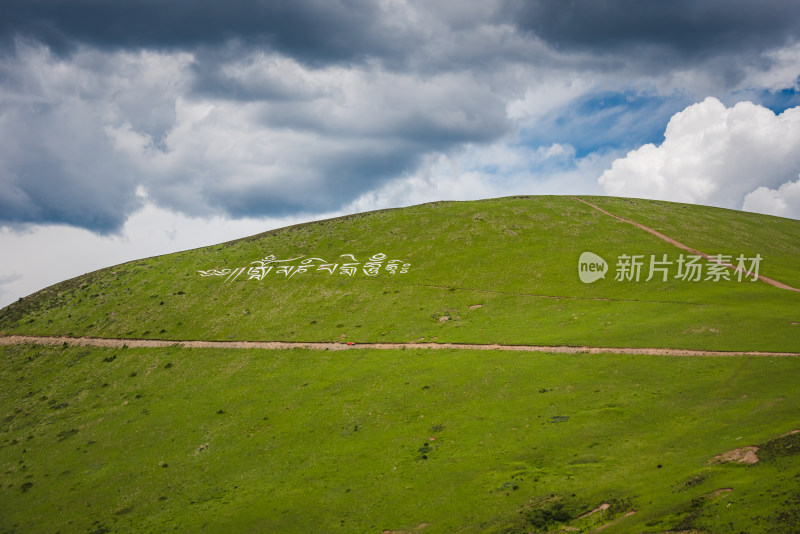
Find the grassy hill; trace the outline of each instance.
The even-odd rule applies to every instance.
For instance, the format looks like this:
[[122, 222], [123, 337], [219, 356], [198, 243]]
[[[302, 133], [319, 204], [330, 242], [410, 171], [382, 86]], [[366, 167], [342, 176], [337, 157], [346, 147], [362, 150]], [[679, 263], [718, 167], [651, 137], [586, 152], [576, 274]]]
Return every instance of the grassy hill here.
[[[416, 341], [621, 347], [620, 354], [576, 355], [457, 350], [271, 350], [0, 346], [0, 532], [232, 532], [493, 532], [589, 531], [605, 525], [603, 532], [792, 532], [800, 520], [800, 433], [800, 399], [797, 394], [798, 358], [732, 356], [708, 358], [625, 355], [624, 348], [637, 347], [743, 351], [800, 352], [800, 294], [726, 272], [729, 280], [709, 278], [707, 261], [699, 282], [676, 278], [682, 249], [570, 197], [516, 197], [475, 202], [444, 202], [356, 215], [287, 228], [224, 244], [119, 265], [54, 285], [0, 311], [0, 334], [92, 336], [133, 339], [394, 342]], [[704, 207], [642, 200], [581, 197], [612, 213], [639, 222], [705, 253], [760, 258], [759, 273], [800, 288], [800, 221]], [[588, 250], [608, 262], [607, 276], [587, 285], [578, 278], [578, 258]], [[714, 456], [746, 446], [758, 446], [759, 463], [719, 462]], [[642, 256], [640, 281], [614, 278], [623, 256]], [[648, 279], [651, 255], [669, 273]]]
[[[756, 282], [675, 280], [676, 264], [665, 283], [660, 275], [645, 283], [650, 256], [676, 262], [683, 251], [631, 225], [620, 222], [570, 197], [522, 197], [474, 202], [443, 202], [351, 216], [283, 229], [216, 246], [132, 262], [82, 276], [44, 290], [0, 312], [0, 333], [171, 339], [394, 342], [429, 340], [475, 343], [632, 346], [730, 350], [800, 351], [798, 295]], [[600, 205], [643, 222], [709, 254], [761, 255], [760, 273], [800, 288], [800, 221], [662, 202], [593, 198]], [[248, 268], [271, 254], [278, 260], [301, 258], [290, 265], [314, 258], [313, 265], [354, 263], [349, 253], [362, 265], [354, 276], [314, 269], [288, 277], [273, 270], [258, 281], [244, 273], [230, 283], [225, 276], [200, 276], [199, 270]], [[578, 277], [578, 259], [583, 251], [595, 252], [610, 264], [607, 277], [584, 285]], [[642, 255], [645, 261], [640, 282], [614, 280], [615, 261], [620, 255]], [[379, 276], [366, 276], [361, 269], [371, 256], [380, 253], [409, 265], [408, 273], [389, 274], [383, 265]]]

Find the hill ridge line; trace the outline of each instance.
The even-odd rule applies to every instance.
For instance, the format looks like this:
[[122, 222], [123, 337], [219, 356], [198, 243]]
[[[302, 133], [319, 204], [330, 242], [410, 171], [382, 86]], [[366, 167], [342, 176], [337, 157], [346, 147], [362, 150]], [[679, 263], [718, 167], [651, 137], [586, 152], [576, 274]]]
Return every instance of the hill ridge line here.
[[[611, 217], [626, 223], [631, 224], [677, 247], [696, 255], [699, 255], [709, 260], [715, 261], [710, 255], [690, 247], [651, 228], [635, 221], [613, 214], [602, 208], [584, 199], [574, 196], [570, 197], [589, 206]], [[800, 292], [800, 289], [795, 288], [786, 284], [768, 277], [758, 274], [757, 278], [761, 281], [777, 288], [796, 292]], [[739, 270], [739, 268], [727, 263], [719, 263], [735, 271]]]
[[712, 357], [717, 356], [800, 357], [800, 352], [738, 351], [721, 351], [686, 349], [630, 347], [556, 346], [536, 345], [519, 345], [415, 342], [403, 343], [357, 343], [351, 344], [336, 342], [238, 341], [178, 340], [136, 339], [54, 336], [4, 335], [0, 337], [0, 346], [19, 345], [24, 344], [86, 346], [113, 348], [166, 348], [170, 347], [187, 348], [208, 348], [282, 350], [298, 348], [317, 350], [347, 350], [370, 349], [376, 350], [419, 349], [491, 350], [569, 354], [635, 354], [660, 356]]

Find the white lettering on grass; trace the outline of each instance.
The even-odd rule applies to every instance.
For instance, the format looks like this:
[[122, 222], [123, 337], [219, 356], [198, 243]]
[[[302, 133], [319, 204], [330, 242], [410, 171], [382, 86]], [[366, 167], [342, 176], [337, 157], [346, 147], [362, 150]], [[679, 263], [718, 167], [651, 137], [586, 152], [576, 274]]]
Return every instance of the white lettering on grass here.
[[369, 257], [368, 262], [361, 262], [352, 254], [343, 254], [337, 257], [335, 262], [330, 262], [323, 258], [315, 257], [301, 259], [305, 256], [287, 259], [277, 259], [275, 255], [269, 255], [259, 260], [252, 262], [250, 267], [224, 268], [217, 268], [197, 271], [201, 277], [226, 276], [225, 282], [235, 281], [240, 275], [245, 274], [248, 280], [262, 281], [268, 276], [282, 276], [287, 279], [310, 272], [323, 272], [330, 276], [339, 275], [351, 277], [361, 274], [372, 277], [376, 277], [382, 274], [396, 275], [408, 273], [411, 265], [403, 260], [395, 259], [387, 260], [387, 255], [383, 253], [378, 253]]

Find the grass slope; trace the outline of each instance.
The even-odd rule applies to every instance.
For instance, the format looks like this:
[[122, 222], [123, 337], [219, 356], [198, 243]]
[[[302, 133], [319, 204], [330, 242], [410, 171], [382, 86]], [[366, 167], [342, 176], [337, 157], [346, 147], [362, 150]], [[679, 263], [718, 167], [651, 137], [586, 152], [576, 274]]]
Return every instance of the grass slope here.
[[770, 258], [768, 268], [770, 276], [800, 289], [800, 270], [797, 265], [800, 254], [800, 240], [798, 236], [798, 221], [758, 214], [722, 209], [711, 209], [703, 206], [646, 200], [609, 197], [584, 197], [590, 201], [616, 215], [635, 220], [698, 250], [735, 255], [741, 253], [752, 255], [759, 253]]
[[[615, 259], [622, 254], [677, 258], [681, 250], [631, 225], [618, 221], [570, 197], [520, 197], [474, 202], [444, 202], [359, 215], [293, 227], [226, 244], [128, 263], [73, 279], [23, 299], [0, 312], [0, 333], [175, 339], [392, 342], [419, 340], [477, 343], [633, 346], [728, 350], [800, 351], [800, 294], [777, 289], [760, 282], [659, 280], [645, 282], [647, 265], [639, 282], [614, 280]], [[762, 254], [761, 273], [800, 286], [800, 221], [660, 202], [605, 199], [607, 206], [634, 220], [663, 223], [659, 227], [707, 253]], [[339, 261], [342, 254], [352, 254], [361, 262], [380, 252], [412, 264], [407, 274], [350, 277], [312, 270], [289, 278], [273, 272], [260, 281], [240, 277], [230, 284], [222, 277], [200, 277], [198, 270], [244, 267], [272, 253], [279, 259], [302, 257]], [[610, 264], [607, 278], [583, 285], [577, 274], [578, 258], [583, 251], [596, 252]], [[687, 224], [695, 230], [690, 236], [684, 228]]]
[[[800, 358], [743, 357], [689, 358], [620, 355], [568, 355], [458, 350], [345, 351], [55, 347], [0, 346], [0, 532], [490, 532], [664, 532], [794, 532], [800, 522], [800, 434], [784, 435], [800, 426], [796, 381]], [[614, 281], [614, 263], [621, 253], [678, 257], [679, 249], [569, 197], [519, 197], [468, 203], [443, 202], [302, 225], [212, 247], [133, 262], [89, 274], [46, 289], [0, 311], [0, 333], [172, 339], [343, 341], [433, 341], [665, 347], [718, 350], [800, 351], [800, 295], [756, 282]], [[762, 254], [761, 273], [798, 287], [800, 222], [717, 209], [626, 199], [588, 198], [611, 212], [644, 223], [706, 253]], [[412, 264], [408, 274], [351, 277], [310, 271], [288, 278], [272, 273], [261, 281], [198, 276], [198, 270], [244, 267], [265, 256], [336, 259], [350, 253], [362, 261], [379, 251]], [[592, 251], [609, 261], [609, 276], [590, 285], [579, 282], [576, 262], [583, 251]], [[760, 446], [758, 464], [713, 463], [714, 456], [744, 446]], [[608, 509], [581, 517], [605, 503]]]
[[[585, 532], [617, 519], [605, 532], [656, 532], [690, 530], [724, 533], [793, 532], [800, 519], [800, 433], [780, 440], [779, 435], [798, 427], [797, 358], [683, 358], [650, 356], [521, 354], [498, 351], [280, 351], [185, 349], [105, 349], [16, 346], [3, 348], [0, 399], [0, 532], [383, 532], [539, 532], [570, 527]], [[752, 466], [710, 463], [714, 456], [745, 445], [762, 445], [762, 461]], [[604, 503], [613, 505], [604, 513], [578, 520], [578, 516]]]

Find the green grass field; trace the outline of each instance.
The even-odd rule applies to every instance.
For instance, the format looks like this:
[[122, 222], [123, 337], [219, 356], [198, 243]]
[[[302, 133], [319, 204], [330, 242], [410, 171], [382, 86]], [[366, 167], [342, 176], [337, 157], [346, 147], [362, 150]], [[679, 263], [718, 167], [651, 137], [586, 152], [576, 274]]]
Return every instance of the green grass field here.
[[[713, 532], [791, 532], [800, 518], [800, 434], [755, 465], [710, 464], [714, 456], [737, 447], [766, 444], [798, 426], [797, 358], [698, 358], [525, 354], [494, 351], [278, 351], [182, 349], [105, 349], [17, 346], [3, 349], [0, 450], [0, 519], [3, 532], [375, 532], [390, 530], [437, 532], [523, 532], [574, 527], [585, 532], [619, 517], [621, 521], [607, 532], [657, 532], [692, 529]], [[605, 503], [614, 505], [606, 513], [578, 521], [576, 517]], [[714, 499], [714, 491], [733, 489]]]
[[[674, 263], [668, 279], [639, 280], [615, 280], [616, 261], [622, 254], [676, 260], [684, 251], [569, 197], [516, 197], [474, 202], [444, 202], [364, 214], [283, 229], [224, 244], [118, 265], [52, 286], [0, 310], [0, 334], [92, 336], [129, 339], [402, 342], [416, 341], [620, 347], [620, 354], [595, 355], [465, 350], [266, 350], [0, 345], [0, 532], [594, 532], [666, 532], [749, 533], [800, 532], [800, 434], [787, 434], [800, 428], [799, 357], [673, 357], [625, 354], [624, 347], [800, 352], [800, 294], [755, 281], [676, 279]], [[585, 197], [610, 212], [647, 225], [705, 253], [762, 257], [759, 273], [800, 288], [800, 221], [711, 208], [643, 200]], [[362, 264], [378, 252], [409, 265], [407, 273], [353, 274], [312, 270], [289, 277], [272, 271], [263, 278], [202, 276], [197, 271], [244, 268], [265, 257], [344, 263], [349, 253]], [[603, 257], [610, 267], [606, 278], [586, 285], [578, 277], [578, 257], [587, 250]], [[714, 456], [745, 446], [760, 446], [756, 464], [714, 463]]]

